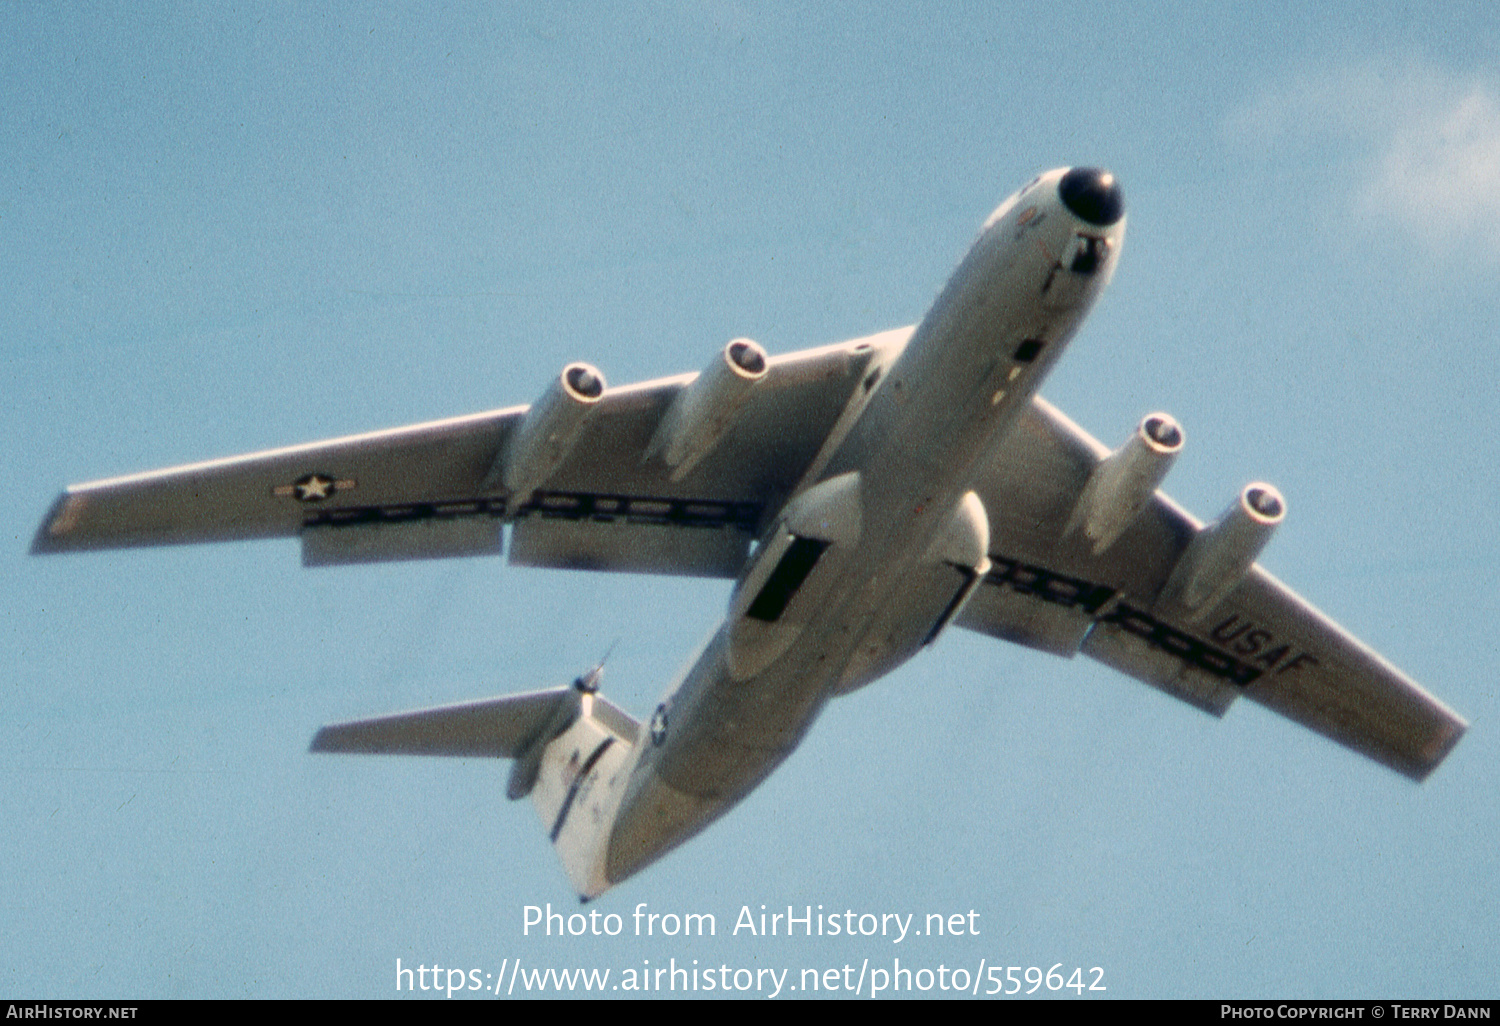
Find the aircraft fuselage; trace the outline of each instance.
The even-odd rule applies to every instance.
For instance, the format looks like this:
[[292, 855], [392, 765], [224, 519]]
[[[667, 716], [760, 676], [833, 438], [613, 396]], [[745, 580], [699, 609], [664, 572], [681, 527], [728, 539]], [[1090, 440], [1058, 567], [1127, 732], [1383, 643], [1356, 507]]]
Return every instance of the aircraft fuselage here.
[[1124, 236], [1123, 211], [1082, 208], [1100, 224], [1080, 218], [1059, 195], [1066, 168], [1041, 176], [998, 207], [922, 322], [912, 331], [873, 336], [870, 369], [845, 418], [755, 551], [731, 601], [729, 615], [660, 706], [628, 769], [615, 774], [618, 803], [611, 830], [596, 833], [595, 856], [569, 869], [581, 892], [591, 897], [632, 874], [701, 830], [756, 787], [795, 748], [829, 698], [867, 684], [910, 658], [955, 616], [987, 568], [987, 515], [970, 489], [986, 458], [1021, 413], [1110, 277]]

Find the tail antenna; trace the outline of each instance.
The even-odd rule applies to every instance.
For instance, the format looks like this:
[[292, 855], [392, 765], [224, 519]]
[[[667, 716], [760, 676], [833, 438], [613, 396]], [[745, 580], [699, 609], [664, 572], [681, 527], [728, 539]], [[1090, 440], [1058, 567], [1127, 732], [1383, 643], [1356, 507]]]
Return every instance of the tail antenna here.
[[584, 674], [576, 678], [573, 684], [574, 688], [585, 694], [592, 694], [598, 692], [602, 679], [604, 666], [619, 641], [618, 637], [609, 647], [596, 665]]

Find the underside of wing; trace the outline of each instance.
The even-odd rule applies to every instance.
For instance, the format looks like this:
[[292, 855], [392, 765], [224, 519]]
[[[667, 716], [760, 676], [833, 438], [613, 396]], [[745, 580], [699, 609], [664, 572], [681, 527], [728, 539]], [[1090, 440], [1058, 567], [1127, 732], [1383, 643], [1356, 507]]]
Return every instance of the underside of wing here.
[[[604, 390], [570, 426], [565, 451], [550, 423], [537, 424], [542, 403], [73, 486], [60, 494], [32, 542], [36, 553], [300, 535], [306, 565], [500, 553], [503, 524], [513, 524], [512, 561], [532, 565], [725, 576], [736, 575], [755, 535], [804, 474], [858, 391], [863, 371], [877, 348], [904, 343], [906, 332], [894, 333], [769, 359], [730, 411], [711, 410], [692, 422], [709, 424], [707, 438], [694, 427], [686, 432], [691, 456], [661, 452], [664, 420], [679, 413], [699, 374]], [[518, 484], [512, 470], [525, 437], [527, 465], [545, 469]]]
[[[484, 500], [476, 510], [489, 513], [489, 499], [474, 495], [477, 483], [526, 408], [503, 410], [71, 486], [60, 495], [34, 538], [33, 553], [260, 538], [296, 535], [308, 526], [370, 517], [363, 511], [382, 510], [392, 520], [400, 509], [409, 520], [448, 512], [448, 503]], [[455, 506], [454, 514], [470, 511]]]
[[[1230, 514], [1206, 527], [1156, 491], [1102, 544], [1089, 530], [1109, 450], [1044, 401], [1037, 398], [987, 475], [979, 492], [991, 518], [991, 572], [958, 621], [962, 626], [1061, 655], [1084, 654], [1217, 716], [1243, 695], [1414, 779], [1424, 779], [1457, 743], [1467, 726], [1459, 716], [1247, 558], [1238, 565], [1219, 551], [1231, 547]], [[1250, 486], [1241, 501], [1262, 504], [1279, 519], [1281, 507]]]

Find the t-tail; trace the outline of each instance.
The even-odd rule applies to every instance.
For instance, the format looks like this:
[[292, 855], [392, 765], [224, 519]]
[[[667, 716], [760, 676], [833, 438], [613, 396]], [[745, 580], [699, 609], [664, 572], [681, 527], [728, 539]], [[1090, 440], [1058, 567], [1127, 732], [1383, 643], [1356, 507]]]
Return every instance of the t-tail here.
[[570, 881], [585, 901], [610, 888], [604, 869], [608, 842], [636, 757], [642, 725], [596, 692], [602, 676], [602, 662], [567, 686], [322, 727], [311, 743], [311, 752], [513, 758], [506, 796], [514, 801], [529, 795]]

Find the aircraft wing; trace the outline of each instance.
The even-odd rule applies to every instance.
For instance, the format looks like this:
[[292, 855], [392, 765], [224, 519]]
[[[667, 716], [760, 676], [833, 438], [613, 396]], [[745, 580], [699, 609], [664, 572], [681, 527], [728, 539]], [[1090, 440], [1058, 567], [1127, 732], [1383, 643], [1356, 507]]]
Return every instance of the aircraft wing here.
[[1110, 451], [1039, 397], [1017, 427], [978, 491], [990, 516], [992, 570], [957, 622], [964, 627], [1062, 655], [1082, 653], [1218, 716], [1241, 694], [1418, 781], [1426, 777], [1457, 743], [1467, 726], [1459, 716], [1256, 564], [1231, 590], [1192, 614], [1158, 598], [1179, 558], [1202, 525], [1158, 491], [1119, 538], [1101, 553], [1062, 532], [1092, 470]]
[[774, 514], [821, 448], [858, 387], [876, 345], [903, 342], [907, 331], [772, 358], [730, 427], [708, 455], [677, 480], [646, 451], [671, 401], [696, 377], [691, 374], [607, 390], [590, 413], [567, 457], [533, 494], [512, 503], [491, 471], [529, 408], [518, 407], [72, 486], [60, 494], [34, 538], [33, 553], [300, 535], [306, 566], [500, 553], [502, 524], [512, 523], [512, 563], [726, 577], [737, 574], [764, 518]]

